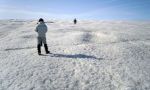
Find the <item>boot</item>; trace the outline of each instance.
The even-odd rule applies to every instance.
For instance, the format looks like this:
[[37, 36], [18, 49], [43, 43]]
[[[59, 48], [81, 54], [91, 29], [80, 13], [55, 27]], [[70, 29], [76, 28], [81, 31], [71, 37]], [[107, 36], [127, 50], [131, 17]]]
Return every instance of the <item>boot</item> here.
[[39, 44], [37, 45], [38, 51], [38, 55], [41, 55], [41, 45]]
[[50, 51], [49, 53], [47, 44], [44, 44], [45, 50], [47, 55], [48, 53], [49, 55]]

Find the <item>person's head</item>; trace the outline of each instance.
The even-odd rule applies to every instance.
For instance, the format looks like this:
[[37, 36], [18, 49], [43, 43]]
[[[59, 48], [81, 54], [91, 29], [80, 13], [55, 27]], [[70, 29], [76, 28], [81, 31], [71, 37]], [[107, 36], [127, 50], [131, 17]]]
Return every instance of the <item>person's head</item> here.
[[39, 22], [43, 22], [45, 21], [41, 18], [40, 17]]

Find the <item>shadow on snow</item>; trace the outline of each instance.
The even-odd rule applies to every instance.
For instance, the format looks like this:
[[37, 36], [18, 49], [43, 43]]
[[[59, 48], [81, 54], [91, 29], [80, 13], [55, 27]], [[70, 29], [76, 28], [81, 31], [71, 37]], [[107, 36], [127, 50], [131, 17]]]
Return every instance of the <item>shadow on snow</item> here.
[[98, 58], [94, 56], [87, 55], [81, 54], [70, 55], [60, 54], [55, 54], [43, 55], [42, 53], [42, 56], [49, 56], [53, 57], [66, 58], [73, 58], [77, 59], [78, 58], [91, 59], [102, 60], [104, 58]]
[[29, 49], [33, 49], [37, 47], [25, 47], [23, 48], [8, 48], [4, 50], [7, 51], [12, 51], [10, 50], [14, 51], [12, 50], [18, 50]]
[[[98, 58], [94, 56], [81, 54], [69, 55], [62, 54], [58, 54], [50, 53], [52, 54], [48, 54], [46, 55], [42, 54], [41, 56], [49, 56], [53, 57], [66, 58], [75, 58], [75, 59], [79, 58], [90, 59], [103, 60], [103, 58]], [[6, 51], [17, 50], [30, 49], [37, 48], [35, 47], [27, 47], [23, 48], [10, 48], [4, 50]]]

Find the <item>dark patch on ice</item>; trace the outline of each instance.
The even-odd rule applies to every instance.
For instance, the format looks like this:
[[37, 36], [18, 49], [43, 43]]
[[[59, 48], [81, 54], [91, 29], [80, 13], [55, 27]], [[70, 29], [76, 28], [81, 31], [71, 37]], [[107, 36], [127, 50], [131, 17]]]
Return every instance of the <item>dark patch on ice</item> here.
[[37, 48], [35, 47], [26, 47], [22, 48], [10, 48], [4, 50], [6, 51], [17, 50], [30, 49]]
[[[130, 39], [132, 40], [128, 39], [120, 39], [120, 40], [113, 42], [111, 42], [111, 44], [116, 43], [123, 43], [134, 42], [138, 41], [142, 41], [144, 40], [136, 39]], [[146, 38], [145, 40], [147, 40]]]
[[91, 40], [93, 37], [89, 32], [85, 32], [87, 33], [83, 34], [82, 39], [83, 42], [88, 43], [86, 42], [91, 42]]
[[21, 33], [30, 33], [32, 31], [21, 31]]
[[24, 35], [26, 36], [22, 36], [22, 38], [36, 38], [36, 36], [34, 35]]
[[[56, 57], [67, 58], [81, 58], [92, 59], [103, 60], [103, 58], [98, 58], [94, 56], [87, 55], [81, 54], [70, 55], [60, 54], [53, 54], [49, 55], [52, 57]], [[49, 56], [47, 55], [42, 55], [45, 56]]]
[[117, 42], [118, 41], [114, 42], [112, 43], [121, 43], [128, 42], [132, 42], [145, 41], [149, 41], [150, 39], [150, 38], [147, 38], [143, 39], [121, 39]]
[[3, 25], [7, 25], [8, 24], [1, 23], [0, 25], [5, 26]]
[[52, 21], [47, 21], [49, 22], [44, 22], [47, 23], [56, 23]]
[[145, 40], [150, 40], [150, 38], [149, 38]]

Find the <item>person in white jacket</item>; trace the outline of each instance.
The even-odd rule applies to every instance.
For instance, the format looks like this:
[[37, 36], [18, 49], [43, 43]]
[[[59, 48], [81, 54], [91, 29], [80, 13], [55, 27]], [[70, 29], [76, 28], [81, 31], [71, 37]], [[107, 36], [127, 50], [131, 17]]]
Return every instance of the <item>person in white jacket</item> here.
[[38, 40], [37, 50], [38, 48], [38, 54], [41, 55], [41, 48], [43, 42], [45, 48], [46, 54], [50, 53], [48, 50], [48, 48], [46, 40], [46, 33], [48, 29], [45, 23], [44, 22], [44, 21], [41, 17], [39, 20], [39, 23], [35, 30], [38, 34], [37, 40], [38, 38], [37, 42]]

